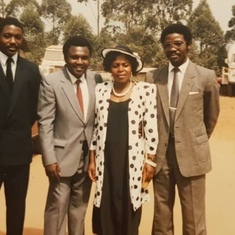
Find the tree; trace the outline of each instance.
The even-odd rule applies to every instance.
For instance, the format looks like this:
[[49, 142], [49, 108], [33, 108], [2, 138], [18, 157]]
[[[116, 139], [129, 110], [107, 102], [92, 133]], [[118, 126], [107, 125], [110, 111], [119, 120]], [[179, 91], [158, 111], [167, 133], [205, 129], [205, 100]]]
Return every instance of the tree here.
[[99, 36], [94, 36], [94, 40], [92, 42], [93, 50], [93, 54], [91, 62], [91, 68], [95, 70], [103, 70], [103, 64], [102, 66], [103, 59], [101, 56], [101, 50], [105, 48], [107, 48], [114, 47], [115, 45], [111, 36], [105, 29], [102, 29]]
[[24, 32], [30, 52], [26, 54], [26, 57], [32, 61], [33, 61], [39, 64], [44, 53], [44, 50], [46, 46], [44, 36], [44, 28], [45, 28], [44, 24], [40, 18], [39, 14], [35, 9], [32, 3], [26, 6], [20, 17], [20, 21], [23, 22], [24, 26]]
[[225, 37], [225, 41], [228, 42], [232, 40], [235, 41], [235, 5], [233, 5], [232, 8], [232, 17], [229, 21], [228, 23], [228, 27], [231, 28], [231, 29], [226, 32]]
[[1, 17], [3, 17], [4, 19], [5, 15], [5, 11], [6, 5], [4, 1], [5, 0], [0, 0], [0, 11]]
[[188, 22], [188, 25], [192, 32], [193, 38], [195, 42], [194, 44], [193, 59], [198, 63], [204, 66], [215, 70], [219, 73], [217, 62], [217, 55], [219, 48], [223, 43], [223, 32], [220, 27], [218, 23], [213, 16], [209, 6], [206, 0], [201, 0], [198, 6], [194, 11], [191, 16]]
[[147, 30], [153, 34], [157, 34], [168, 24], [175, 22], [183, 22], [187, 20], [190, 15], [192, 8], [192, 0], [174, 0], [170, 1], [158, 0], [147, 0], [143, 1], [139, 0], [107, 0], [101, 5], [102, 13], [105, 18], [105, 25], [114, 33], [119, 31], [124, 33], [135, 26], [144, 26], [145, 30]]
[[51, 30], [49, 36], [49, 40], [52, 42], [50, 43], [55, 45], [59, 43], [61, 32], [63, 28], [65, 23], [71, 16], [71, 5], [65, 0], [42, 0], [41, 8], [43, 17], [45, 17], [45, 19], [49, 20], [52, 29]]
[[11, 0], [9, 4], [6, 6], [5, 13], [6, 11], [6, 16], [12, 16], [17, 18], [17, 17], [21, 15], [27, 5], [31, 4], [33, 6], [34, 10], [38, 12], [40, 16], [40, 6], [37, 1], [38, 0]]
[[70, 37], [75, 35], [79, 35], [83, 36], [89, 40], [92, 41], [93, 39], [93, 35], [92, 28], [89, 24], [85, 17], [83, 15], [79, 14], [78, 16], [71, 16], [71, 17], [66, 23], [63, 28], [64, 34], [64, 41], [65, 41]]

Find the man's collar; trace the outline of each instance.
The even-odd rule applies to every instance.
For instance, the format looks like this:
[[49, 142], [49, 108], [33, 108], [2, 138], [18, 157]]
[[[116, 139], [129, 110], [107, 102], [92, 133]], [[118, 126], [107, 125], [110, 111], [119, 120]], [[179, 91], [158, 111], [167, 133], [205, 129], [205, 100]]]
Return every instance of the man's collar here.
[[[185, 73], [187, 67], [189, 63], [189, 59], [188, 57], [185, 63], [184, 63], [178, 67], [182, 73]], [[169, 61], [169, 65], [168, 69], [169, 67], [169, 72], [173, 70], [172, 69], [176, 66], [173, 66]]]
[[[8, 58], [9, 57], [0, 51], [0, 59], [1, 63], [5, 65]], [[18, 53], [16, 53], [16, 54], [12, 56], [12, 58], [14, 62], [15, 65], [17, 62], [18, 57]]]
[[[68, 66], [65, 67], [69, 75], [70, 79], [73, 85], [74, 84], [77, 82], [77, 78], [71, 73], [70, 72], [67, 67]], [[79, 78], [82, 82], [86, 80], [86, 73], [85, 73]]]

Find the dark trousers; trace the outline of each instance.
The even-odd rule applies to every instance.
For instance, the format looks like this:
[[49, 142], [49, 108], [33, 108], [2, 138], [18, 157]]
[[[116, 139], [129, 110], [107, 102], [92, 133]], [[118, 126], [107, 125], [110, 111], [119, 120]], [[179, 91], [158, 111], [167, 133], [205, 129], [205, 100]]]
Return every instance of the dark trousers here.
[[23, 229], [25, 213], [25, 203], [27, 192], [29, 177], [29, 165], [21, 165], [19, 166], [0, 166], [0, 189], [3, 183], [5, 191], [6, 211], [6, 225], [7, 231], [6, 235], [23, 235]]

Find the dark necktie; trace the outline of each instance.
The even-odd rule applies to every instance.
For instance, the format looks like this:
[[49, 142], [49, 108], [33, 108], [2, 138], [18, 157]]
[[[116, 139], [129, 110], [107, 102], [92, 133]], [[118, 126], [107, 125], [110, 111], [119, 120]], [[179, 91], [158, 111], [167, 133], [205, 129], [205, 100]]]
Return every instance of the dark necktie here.
[[6, 75], [7, 81], [11, 90], [12, 90], [13, 86], [13, 75], [12, 71], [11, 64], [13, 61], [14, 60], [10, 57], [8, 57], [7, 62]]
[[170, 101], [170, 131], [173, 136], [174, 133], [174, 122], [176, 110], [178, 101], [179, 93], [179, 80], [178, 76], [179, 68], [175, 67], [173, 70], [174, 72], [174, 76], [172, 85]]
[[79, 104], [83, 114], [84, 115], [83, 99], [82, 92], [80, 85], [81, 81], [79, 78], [76, 83], [77, 83], [77, 96]]

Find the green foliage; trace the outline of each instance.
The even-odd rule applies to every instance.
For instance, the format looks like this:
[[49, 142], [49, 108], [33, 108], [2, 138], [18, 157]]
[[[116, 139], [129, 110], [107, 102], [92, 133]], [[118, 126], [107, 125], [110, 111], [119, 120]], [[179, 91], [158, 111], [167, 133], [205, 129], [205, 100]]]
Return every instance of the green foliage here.
[[[190, 53], [190, 58], [194, 61], [204, 66], [214, 69], [219, 73], [221, 65], [224, 60], [224, 46], [223, 33], [218, 23], [214, 18], [211, 12], [206, 0], [201, 0], [197, 8], [192, 13], [192, 6], [193, 0], [143, 0], [104, 0], [101, 9], [102, 14], [105, 18], [105, 25], [98, 36], [94, 34], [91, 27], [88, 22], [82, 15], [74, 16], [71, 15], [71, 7], [67, 0], [42, 0], [40, 5], [37, 0], [11, 0], [9, 4], [5, 4], [4, 0], [0, 1], [0, 6], [2, 14], [10, 15], [18, 18], [25, 24], [25, 34], [30, 52], [26, 53], [26, 57], [39, 64], [46, 47], [53, 44], [60, 44], [69, 37], [73, 35], [83, 35], [91, 41], [93, 48], [93, 52], [91, 68], [97, 70], [102, 70], [102, 58], [100, 53], [103, 48], [112, 47], [120, 44], [129, 46], [131, 49], [139, 54], [143, 60], [146, 67], [159, 67], [167, 61], [159, 42], [159, 37], [163, 29], [168, 25], [175, 22], [187, 23], [192, 32], [194, 40], [192, 49]], [[226, 32], [225, 37], [226, 40], [235, 40], [235, 4], [232, 8], [232, 17], [228, 24], [231, 29]], [[88, 3], [88, 0], [77, 0], [77, 3]]]
[[32, 5], [35, 11], [37, 11], [41, 16], [41, 13], [40, 6], [36, 0], [11, 0], [9, 4], [6, 7], [5, 11], [7, 16], [19, 17], [19, 15], [21, 15], [25, 8], [26, 7], [29, 5]]
[[206, 0], [202, 0], [192, 14], [188, 22], [188, 25], [191, 30], [195, 42], [194, 47], [194, 61], [195, 61], [204, 66], [218, 71], [217, 58], [218, 51], [220, 46], [222, 46], [224, 42], [223, 37], [223, 32], [220, 27], [218, 23], [213, 16]]
[[112, 37], [103, 29], [101, 31], [99, 36], [94, 36], [92, 43], [91, 41], [93, 48], [93, 54], [91, 62], [91, 68], [94, 70], [100, 71], [103, 70], [103, 64], [102, 66], [103, 59], [101, 55], [101, 51], [102, 49], [111, 47], [115, 46], [112, 41]]
[[34, 41], [28, 41], [28, 47], [30, 48], [30, 52], [27, 52], [26, 54], [26, 58], [38, 64], [40, 64], [45, 52], [46, 44], [46, 42], [44, 38], [44, 33], [38, 33], [37, 37], [34, 38]]
[[65, 24], [63, 28], [64, 40], [65, 41], [70, 37], [76, 35], [80, 35], [87, 38], [88, 40], [92, 41], [94, 36], [93, 35], [92, 29], [87, 20], [84, 16], [80, 14], [81, 15], [75, 16], [71, 16], [71, 17]]
[[[157, 35], [165, 26], [173, 22], [183, 22], [187, 20], [191, 12], [192, 8], [192, 0], [175, 0], [171, 1], [157, 0], [147, 0], [143, 1], [139, 0], [107, 0], [101, 5], [102, 13], [105, 18], [105, 25], [111, 27], [109, 28], [115, 27], [115, 32], [117, 32], [117, 25], [122, 26], [119, 29], [121, 33], [125, 33], [130, 29], [135, 26], [142, 26], [148, 31], [152, 33]], [[109, 31], [112, 32], [113, 30]]]
[[44, 24], [40, 18], [38, 11], [36, 11], [34, 5], [30, 2], [25, 8], [20, 17], [20, 21], [23, 22], [24, 26], [25, 37], [27, 41], [27, 44], [30, 50], [30, 53], [27, 53], [26, 56], [31, 58], [31, 60], [39, 64], [44, 53], [45, 46], [44, 33]]
[[59, 43], [60, 39], [61, 31], [63, 31], [63, 28], [65, 23], [71, 16], [71, 5], [65, 0], [42, 0], [41, 8], [42, 14], [43, 17], [49, 21], [51, 25], [51, 30], [48, 39], [52, 42], [50, 43], [55, 45]]

